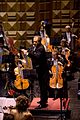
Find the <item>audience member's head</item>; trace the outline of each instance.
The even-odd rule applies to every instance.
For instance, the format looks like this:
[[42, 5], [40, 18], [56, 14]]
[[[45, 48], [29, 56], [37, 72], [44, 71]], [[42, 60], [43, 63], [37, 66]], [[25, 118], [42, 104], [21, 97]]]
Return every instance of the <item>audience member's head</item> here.
[[18, 111], [19, 112], [25, 112], [29, 106], [29, 101], [27, 97], [23, 95], [21, 95], [17, 97], [16, 100], [16, 108]]

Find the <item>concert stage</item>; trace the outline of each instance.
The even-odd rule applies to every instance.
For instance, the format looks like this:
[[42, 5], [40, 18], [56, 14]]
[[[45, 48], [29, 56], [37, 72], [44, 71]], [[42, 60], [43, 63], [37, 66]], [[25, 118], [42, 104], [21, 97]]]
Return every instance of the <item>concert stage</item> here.
[[37, 108], [39, 104], [37, 102], [41, 99], [37, 98], [34, 98], [31, 103], [31, 104], [29, 108], [30, 112], [32, 113], [35, 118], [37, 117], [41, 118], [39, 117], [46, 116], [54, 116], [52, 117], [62, 115], [63, 116], [64, 114], [64, 116], [69, 118], [70, 116], [71, 111], [70, 108], [69, 104], [70, 100], [69, 97], [66, 101], [65, 97], [63, 100], [63, 98], [61, 99], [59, 98], [55, 100], [52, 98], [48, 98], [48, 106], [46, 108], [36, 109]]

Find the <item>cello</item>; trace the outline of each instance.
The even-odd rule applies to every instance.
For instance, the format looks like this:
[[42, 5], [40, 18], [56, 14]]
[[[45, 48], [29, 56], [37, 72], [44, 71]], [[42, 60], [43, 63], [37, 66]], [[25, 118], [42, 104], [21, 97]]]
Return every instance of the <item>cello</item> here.
[[62, 88], [63, 86], [63, 80], [62, 76], [63, 68], [62, 64], [58, 62], [58, 69], [54, 64], [51, 69], [52, 73], [52, 78], [50, 78], [50, 85], [48, 85], [52, 88]]
[[62, 63], [58, 61], [58, 53], [56, 52], [52, 52], [52, 55], [54, 55], [54, 61], [55, 61], [51, 68], [52, 76], [50, 79], [49, 86], [52, 88], [62, 88], [63, 86], [63, 80], [62, 76], [63, 70], [64, 68]]
[[28, 79], [24, 79], [23, 76], [23, 71], [24, 67], [23, 69], [21, 65], [18, 61], [18, 68], [17, 66], [14, 70], [16, 76], [16, 80], [14, 81], [14, 85], [17, 89], [22, 90], [27, 89], [29, 87], [29, 83]]

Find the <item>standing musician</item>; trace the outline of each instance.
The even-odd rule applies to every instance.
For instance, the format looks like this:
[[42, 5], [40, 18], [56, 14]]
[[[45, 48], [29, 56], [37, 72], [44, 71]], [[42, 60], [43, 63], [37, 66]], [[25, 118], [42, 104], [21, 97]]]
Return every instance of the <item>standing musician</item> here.
[[[3, 37], [0, 37], [0, 77], [1, 75], [0, 80], [1, 84], [0, 82], [1, 87], [1, 91], [0, 95], [3, 96], [5, 96], [3, 95], [7, 93], [7, 91], [12, 84], [15, 76], [14, 75], [14, 64], [15, 66], [14, 56], [11, 52], [4, 47], [4, 41]], [[2, 91], [3, 91], [6, 90], [6, 93], [3, 94]]]
[[66, 26], [65, 27], [65, 31], [62, 35], [62, 39], [65, 39], [68, 47], [71, 48], [72, 35], [71, 29], [69, 25], [68, 25]]
[[4, 47], [8, 49], [8, 45], [6, 37], [3, 26], [0, 24], [0, 37], [3, 37], [4, 45]]
[[[4, 48], [4, 42], [3, 37], [0, 37], [0, 90], [1, 88], [0, 92], [0, 96], [3, 96], [2, 90], [3, 91], [6, 83], [8, 79], [8, 73], [7, 73], [9, 70], [9, 64], [7, 60], [9, 53], [9, 51], [8, 50]], [[3, 59], [5, 55], [6, 57], [7, 55], [6, 59]]]
[[73, 51], [75, 48], [75, 44], [77, 37], [73, 32], [73, 27], [71, 31], [71, 27], [68, 25], [65, 26], [65, 31], [62, 35], [62, 39], [65, 39], [67, 44], [68, 48]]
[[27, 54], [32, 60], [33, 69], [36, 69], [37, 75], [38, 73], [38, 77], [40, 88], [40, 101], [37, 103], [41, 104], [37, 107], [40, 108], [47, 107], [48, 93], [49, 79], [49, 72], [47, 63], [46, 54], [44, 47], [41, 43], [41, 37], [39, 35], [35, 35], [33, 39], [33, 46], [32, 47], [28, 49]]
[[4, 37], [4, 31], [2, 25], [0, 23], [0, 37]]

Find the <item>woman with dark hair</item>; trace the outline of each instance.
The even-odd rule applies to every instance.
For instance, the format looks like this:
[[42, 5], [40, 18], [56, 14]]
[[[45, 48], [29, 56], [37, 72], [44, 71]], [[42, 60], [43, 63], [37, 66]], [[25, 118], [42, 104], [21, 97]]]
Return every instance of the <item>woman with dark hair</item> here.
[[14, 115], [14, 120], [33, 120], [32, 114], [28, 111], [29, 103], [29, 101], [27, 97], [23, 95], [21, 95], [17, 97], [16, 100], [16, 108], [11, 110], [11, 112], [10, 113]]

